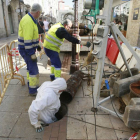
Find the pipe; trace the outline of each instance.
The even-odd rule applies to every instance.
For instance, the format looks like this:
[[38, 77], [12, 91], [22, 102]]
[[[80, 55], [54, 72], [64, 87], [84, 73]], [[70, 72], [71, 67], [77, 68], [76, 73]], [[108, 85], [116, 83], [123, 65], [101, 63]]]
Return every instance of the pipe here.
[[65, 91], [64, 90], [60, 96], [60, 100], [62, 103], [69, 104], [71, 102], [79, 88], [82, 82], [82, 80], [84, 76], [84, 75], [81, 71], [77, 71], [73, 73], [71, 77], [67, 80], [67, 89]]
[[[76, 52], [76, 44], [72, 44], [72, 60], [70, 68], [70, 74], [72, 74], [76, 71], [79, 70], [79, 53]], [[74, 24], [73, 28], [74, 26], [73, 34], [79, 35], [77, 34], [79, 34], [78, 31], [78, 0], [74, 0], [75, 5], [74, 10]]]
[[55, 115], [55, 117], [56, 117], [58, 121], [62, 119], [67, 113], [68, 110], [67, 105], [61, 102], [61, 105], [58, 111]]

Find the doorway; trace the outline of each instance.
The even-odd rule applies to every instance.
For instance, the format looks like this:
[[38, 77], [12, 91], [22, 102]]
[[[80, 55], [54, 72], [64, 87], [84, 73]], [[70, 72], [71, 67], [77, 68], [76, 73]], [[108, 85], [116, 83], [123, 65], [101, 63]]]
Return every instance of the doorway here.
[[12, 11], [11, 6], [8, 6], [8, 14], [10, 27], [11, 33], [12, 35], [14, 32], [13, 24], [12, 17]]

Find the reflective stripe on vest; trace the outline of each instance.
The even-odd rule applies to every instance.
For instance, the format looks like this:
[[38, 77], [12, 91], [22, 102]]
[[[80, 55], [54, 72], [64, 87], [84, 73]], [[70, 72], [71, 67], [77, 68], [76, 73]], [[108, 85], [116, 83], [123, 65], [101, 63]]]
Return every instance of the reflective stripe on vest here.
[[57, 42], [61, 44], [62, 46], [63, 41], [61, 41], [56, 38], [52, 36], [48, 33], [47, 34], [48, 36], [53, 39]]
[[45, 39], [45, 40], [54, 45], [58, 47], [62, 46], [60, 45], [59, 45], [50, 40], [46, 38]]

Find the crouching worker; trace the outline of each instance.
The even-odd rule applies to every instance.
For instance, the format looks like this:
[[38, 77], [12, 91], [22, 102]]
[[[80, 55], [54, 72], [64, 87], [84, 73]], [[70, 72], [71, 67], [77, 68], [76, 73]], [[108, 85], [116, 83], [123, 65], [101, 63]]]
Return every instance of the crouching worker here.
[[61, 106], [59, 97], [63, 90], [65, 90], [67, 87], [66, 81], [62, 78], [57, 78], [57, 79], [51, 82], [49, 81], [43, 83], [37, 90], [38, 91], [35, 101], [34, 99], [28, 111], [31, 124], [35, 127], [37, 133], [43, 131], [43, 125], [46, 125], [54, 122], [57, 121], [57, 117], [56, 119], [55, 115], [58, 111], [60, 107]]

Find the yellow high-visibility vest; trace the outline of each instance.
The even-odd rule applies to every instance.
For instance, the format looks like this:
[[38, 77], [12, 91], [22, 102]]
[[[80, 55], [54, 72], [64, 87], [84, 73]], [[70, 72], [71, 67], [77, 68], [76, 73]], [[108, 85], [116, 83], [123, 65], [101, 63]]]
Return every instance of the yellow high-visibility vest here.
[[39, 41], [38, 28], [36, 22], [36, 20], [32, 17], [30, 13], [26, 14], [21, 20], [19, 25], [18, 38], [18, 47], [28, 49], [34, 49], [39, 45]]
[[65, 27], [60, 23], [56, 23], [58, 24], [53, 25], [49, 30], [45, 37], [43, 46], [48, 49], [55, 51], [59, 53], [60, 51], [60, 47], [64, 41], [64, 37], [63, 39], [61, 39], [56, 36], [56, 32], [58, 28], [63, 27]]

